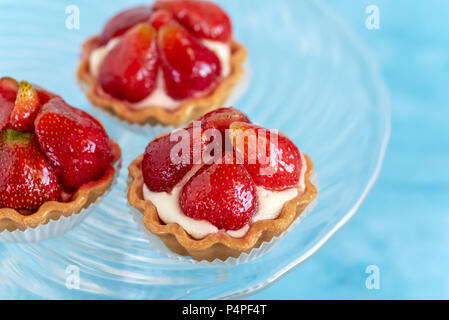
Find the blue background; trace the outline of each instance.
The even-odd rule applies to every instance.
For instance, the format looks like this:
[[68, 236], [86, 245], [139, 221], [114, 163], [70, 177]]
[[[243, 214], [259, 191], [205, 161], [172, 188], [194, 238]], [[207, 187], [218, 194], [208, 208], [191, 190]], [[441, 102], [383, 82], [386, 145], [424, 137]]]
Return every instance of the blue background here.
[[[313, 257], [269, 288], [253, 296], [256, 299], [449, 299], [449, 293], [449, 103], [449, 1], [442, 0], [416, 1], [398, 0], [328, 0], [329, 5], [345, 18], [380, 64], [384, 79], [390, 91], [392, 115], [392, 136], [380, 178], [361, 209], [352, 221], [348, 224]], [[380, 10], [380, 30], [368, 30], [365, 26], [366, 15], [365, 10], [368, 5], [377, 5]], [[377, 265], [380, 269], [380, 290], [368, 290], [365, 285], [367, 275], [365, 271], [368, 265]]]

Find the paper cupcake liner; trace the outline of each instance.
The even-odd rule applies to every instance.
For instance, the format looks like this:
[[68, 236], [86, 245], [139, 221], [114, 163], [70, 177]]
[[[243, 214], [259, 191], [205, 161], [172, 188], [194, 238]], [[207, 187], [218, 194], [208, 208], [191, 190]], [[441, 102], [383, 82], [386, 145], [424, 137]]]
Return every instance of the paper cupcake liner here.
[[51, 238], [57, 237], [62, 235], [76, 226], [82, 222], [88, 214], [89, 210], [83, 210], [77, 214], [73, 214], [67, 218], [63, 216], [57, 220], [51, 220], [48, 224], [39, 226], [34, 229], [28, 227], [25, 231], [17, 230], [10, 232], [6, 230], [0, 233], [0, 242], [7, 243], [34, 243], [47, 240]]
[[[243, 253], [237, 258], [231, 257], [224, 261], [217, 259], [211, 262], [205, 261], [198, 261], [189, 256], [183, 256], [175, 253], [170, 250], [158, 236], [150, 232], [144, 225], [142, 213], [137, 209], [131, 206], [130, 207], [130, 212], [135, 222], [137, 223], [139, 231], [141, 231], [144, 239], [148, 241], [150, 248], [158, 253], [158, 254], [167, 256], [170, 258], [175, 259], [181, 262], [205, 266], [236, 266], [253, 260], [267, 253], [272, 249], [292, 230], [314, 209], [318, 202], [318, 197], [313, 200], [293, 222], [286, 231], [284, 231], [279, 237], [273, 237], [271, 241], [265, 242], [258, 248], [254, 248], [248, 253]], [[315, 172], [310, 176], [310, 180], [316, 187], [319, 192], [319, 180]]]
[[68, 217], [62, 216], [57, 220], [52, 220], [44, 225], [40, 225], [35, 228], [27, 228], [25, 231], [17, 230], [11, 232], [6, 230], [0, 232], [0, 243], [34, 243], [43, 241], [61, 236], [74, 228], [82, 222], [87, 216], [90, 213], [95, 209], [96, 205], [106, 197], [115, 185], [117, 181], [118, 172], [119, 168], [119, 164], [115, 165], [116, 171], [112, 182], [109, 188], [86, 208], [77, 213], [75, 213]]
[[[154, 125], [155, 124], [146, 123], [142, 124], [136, 123], [130, 123], [122, 119], [112, 112], [101, 108], [94, 108], [95, 112], [106, 118], [111, 121], [115, 124], [127, 130], [140, 135], [151, 136], [156, 136], [165, 133], [173, 131], [175, 129], [174, 126], [158, 124]], [[250, 64], [248, 58], [243, 64], [244, 73], [238, 84], [236, 85], [231, 94], [227, 99], [223, 106], [223, 107], [230, 106], [234, 106], [247, 90], [249, 86], [251, 78], [251, 69]]]

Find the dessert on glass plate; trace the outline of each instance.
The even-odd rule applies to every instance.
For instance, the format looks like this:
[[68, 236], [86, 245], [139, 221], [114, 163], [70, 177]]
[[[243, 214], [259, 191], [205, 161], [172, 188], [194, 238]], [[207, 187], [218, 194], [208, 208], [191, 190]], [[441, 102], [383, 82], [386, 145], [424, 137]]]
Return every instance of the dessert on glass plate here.
[[11, 78], [0, 78], [0, 241], [34, 242], [60, 235], [81, 221], [87, 212], [87, 208], [110, 188], [116, 172], [114, 165], [120, 158], [120, 147], [109, 137], [101, 124], [87, 113], [69, 105], [59, 96], [24, 81], [18, 82]]
[[291, 225], [303, 215], [317, 195], [317, 189], [311, 181], [313, 166], [311, 159], [299, 150], [288, 137], [278, 131], [265, 129], [251, 123], [246, 115], [233, 108], [222, 108], [211, 112], [186, 127], [158, 137], [150, 142], [143, 155], [136, 158], [129, 167], [129, 179], [128, 199], [135, 213], [142, 221], [147, 231], [159, 237], [171, 251], [178, 255], [189, 256], [198, 261], [225, 261], [229, 258], [237, 258], [243, 253], [250, 254], [252, 250], [281, 237]]
[[78, 69], [78, 78], [88, 98], [94, 105], [113, 112], [119, 117], [131, 123], [145, 124], [182, 125], [212, 110], [222, 106], [235, 88], [244, 73], [243, 64], [247, 55], [246, 49], [233, 38], [231, 21], [227, 14], [217, 5], [208, 1], [186, 0], [159, 0], [152, 5], [136, 7], [121, 12], [108, 21], [100, 35], [89, 38], [83, 45], [81, 62]]

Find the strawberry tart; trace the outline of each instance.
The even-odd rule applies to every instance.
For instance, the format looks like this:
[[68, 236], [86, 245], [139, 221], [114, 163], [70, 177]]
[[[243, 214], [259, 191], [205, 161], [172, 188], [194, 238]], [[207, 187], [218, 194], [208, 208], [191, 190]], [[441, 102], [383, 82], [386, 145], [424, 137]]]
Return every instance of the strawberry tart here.
[[207, 114], [187, 127], [159, 137], [150, 142], [144, 153], [133, 161], [129, 168], [130, 181], [127, 200], [142, 214], [143, 224], [148, 231], [159, 237], [172, 252], [201, 261], [225, 260], [231, 257], [236, 258], [281, 235], [317, 196], [317, 190], [310, 180], [313, 170], [313, 164], [309, 157], [300, 151], [287, 136], [277, 131], [264, 129], [251, 123], [247, 116], [234, 108], [222, 108]]
[[69, 105], [59, 96], [24, 81], [18, 83], [14, 78], [0, 78], [0, 241], [6, 233], [23, 232], [51, 223], [58, 223], [61, 217], [69, 217], [78, 213], [95, 201], [111, 186], [115, 173], [114, 163], [120, 158], [120, 147], [109, 138], [102, 125], [90, 115]]
[[143, 123], [171, 125], [182, 125], [212, 110], [222, 106], [233, 91], [243, 74], [243, 63], [247, 55], [245, 48], [233, 38], [231, 21], [227, 14], [217, 5], [208, 1], [186, 0], [158, 0], [151, 6], [142, 6], [129, 9], [119, 13], [107, 22], [101, 34], [88, 39], [84, 44], [82, 50], [82, 58], [78, 71], [78, 78], [90, 101], [95, 105], [113, 112], [121, 118], [132, 123]]

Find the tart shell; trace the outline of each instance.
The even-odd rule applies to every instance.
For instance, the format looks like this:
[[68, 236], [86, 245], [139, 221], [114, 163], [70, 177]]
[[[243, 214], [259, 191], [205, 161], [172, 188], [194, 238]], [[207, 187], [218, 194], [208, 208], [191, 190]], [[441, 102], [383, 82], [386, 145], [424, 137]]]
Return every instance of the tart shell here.
[[[116, 170], [113, 165], [109, 167], [101, 178], [83, 185], [72, 195], [72, 200], [68, 202], [50, 201], [46, 202], [34, 213], [30, 215], [22, 215], [17, 210], [9, 208], [4, 208], [0, 209], [0, 233], [6, 231], [12, 232], [17, 230], [24, 231], [29, 228], [34, 229], [39, 226], [48, 224], [51, 220], [56, 221], [63, 217], [69, 217], [78, 213], [89, 206], [96, 201], [98, 197], [102, 195], [112, 184]], [[115, 163], [121, 158], [121, 151], [120, 146], [111, 140]]]
[[129, 180], [128, 199], [130, 204], [141, 212], [143, 216], [143, 222], [147, 230], [158, 236], [170, 250], [177, 254], [184, 256], [189, 256], [198, 261], [207, 261], [211, 262], [217, 259], [224, 261], [230, 257], [237, 258], [243, 253], [250, 253], [252, 249], [258, 248], [265, 242], [270, 242], [273, 238], [281, 235], [294, 221], [317, 196], [317, 189], [312, 183], [310, 179], [313, 172], [313, 163], [309, 157], [305, 155], [307, 163], [307, 169], [305, 175], [305, 189], [300, 191], [297, 197], [286, 203], [277, 219], [260, 221], [253, 223], [250, 227], [246, 235], [242, 238], [234, 238], [224, 232], [220, 232], [209, 235], [203, 239], [199, 240], [193, 238], [180, 226], [174, 223], [166, 224], [160, 219], [156, 208], [151, 201], [148, 201], [143, 198], [143, 178], [141, 166], [142, 165], [143, 155], [140, 156], [133, 161], [129, 167]]
[[97, 48], [98, 36], [90, 37], [83, 45], [82, 50], [81, 61], [77, 73], [78, 80], [87, 97], [94, 105], [112, 112], [129, 123], [149, 124], [153, 125], [158, 124], [180, 126], [213, 110], [223, 106], [244, 73], [243, 64], [247, 56], [247, 52], [244, 46], [236, 41], [231, 41], [231, 74], [225, 78], [221, 79], [212, 92], [205, 96], [186, 99], [176, 110], [169, 110], [159, 106], [148, 106], [139, 110], [134, 110], [130, 108], [129, 103], [115, 98], [103, 91], [96, 78], [90, 73], [89, 66], [89, 58], [92, 52]]

